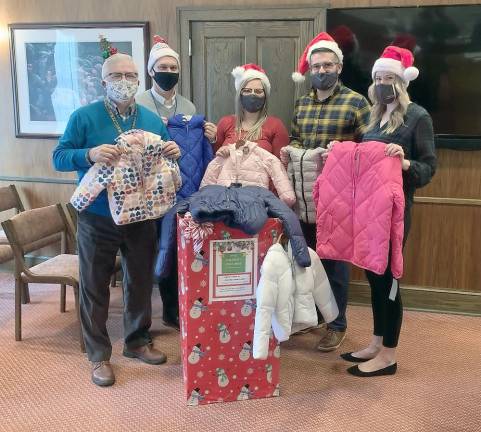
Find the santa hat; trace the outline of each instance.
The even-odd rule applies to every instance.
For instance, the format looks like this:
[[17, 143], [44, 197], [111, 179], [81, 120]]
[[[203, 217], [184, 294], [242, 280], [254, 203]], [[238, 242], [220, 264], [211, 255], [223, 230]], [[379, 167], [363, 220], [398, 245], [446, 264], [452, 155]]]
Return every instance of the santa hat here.
[[237, 93], [245, 83], [253, 79], [260, 79], [266, 90], [267, 94], [270, 94], [270, 83], [265, 71], [259, 66], [253, 63], [249, 63], [242, 66], [237, 66], [232, 70], [232, 74], [235, 80], [235, 88]]
[[330, 50], [334, 52], [338, 58], [341, 64], [343, 60], [343, 55], [341, 50], [338, 45], [331, 36], [327, 33], [321, 32], [307, 45], [298, 62], [297, 71], [292, 74], [292, 79], [296, 82], [303, 82], [305, 79], [304, 75], [309, 68], [310, 60], [311, 55], [314, 50], [325, 48]]
[[148, 72], [152, 71], [153, 68], [158, 59], [165, 56], [169, 56], [174, 58], [177, 62], [180, 68], [179, 54], [170, 47], [165, 39], [155, 34], [154, 39], [154, 44], [151, 49], [148, 62]]
[[390, 72], [395, 74], [407, 83], [417, 78], [419, 74], [419, 70], [413, 66], [414, 58], [410, 50], [391, 45], [385, 48], [381, 56], [374, 64], [372, 71], [372, 78], [374, 79], [376, 72]]

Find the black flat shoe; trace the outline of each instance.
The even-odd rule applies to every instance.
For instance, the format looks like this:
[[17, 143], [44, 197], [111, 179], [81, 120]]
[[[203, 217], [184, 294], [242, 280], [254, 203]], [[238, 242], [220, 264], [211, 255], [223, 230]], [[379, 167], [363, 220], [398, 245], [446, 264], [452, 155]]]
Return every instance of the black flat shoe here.
[[364, 359], [356, 357], [352, 355], [352, 352], [348, 352], [350, 353], [346, 353], [340, 354], [340, 357], [346, 361], [355, 363], [359, 363], [364, 362], [369, 360], [371, 359]]
[[368, 377], [388, 375], [393, 375], [396, 373], [397, 369], [397, 363], [394, 363], [394, 364], [378, 370], [370, 372], [364, 372], [359, 369], [358, 365], [353, 366], [347, 369], [347, 372], [355, 376], [362, 377]]

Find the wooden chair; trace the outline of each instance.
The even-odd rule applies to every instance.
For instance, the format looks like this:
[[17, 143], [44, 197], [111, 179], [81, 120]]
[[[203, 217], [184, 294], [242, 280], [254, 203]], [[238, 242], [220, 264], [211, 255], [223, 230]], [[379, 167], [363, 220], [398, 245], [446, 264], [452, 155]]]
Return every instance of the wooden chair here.
[[[61, 204], [24, 211], [3, 222], [2, 225], [13, 252], [15, 264], [15, 337], [16, 341], [21, 341], [21, 296], [22, 288], [30, 283], [40, 283], [59, 284], [63, 287], [68, 285], [73, 287], [75, 299], [75, 307], [80, 329], [80, 345], [82, 352], [86, 352], [80, 323], [79, 308], [79, 269], [78, 256], [66, 253], [67, 236], [73, 236]], [[32, 245], [55, 235], [61, 235], [61, 254], [29, 268], [25, 263], [24, 254], [31, 249]]]
[[[16, 185], [10, 185], [5, 187], [0, 187], [0, 213], [9, 210], [15, 210], [16, 214], [26, 211], [15, 186]], [[12, 260], [14, 256], [13, 251], [4, 230], [0, 229], [0, 264]], [[33, 251], [58, 242], [60, 241], [60, 235], [56, 234], [47, 238], [44, 238], [25, 247], [25, 253]], [[28, 303], [30, 300], [29, 292], [27, 286], [24, 286], [22, 293], [22, 303]]]
[[[76, 233], [77, 229], [78, 213], [71, 203], [67, 203], [65, 206], [66, 212], [69, 216], [71, 222], [71, 226], [74, 233]], [[111, 278], [111, 282], [110, 283], [111, 287], [116, 287], [117, 274], [122, 268], [121, 257], [117, 254], [115, 263], [114, 272]]]
[[[0, 212], [2, 212], [13, 209], [17, 214], [24, 211], [24, 207], [21, 201], [17, 190], [14, 185], [10, 185], [5, 187], [0, 187]], [[0, 264], [9, 261], [13, 258], [13, 252], [11, 248], [5, 233], [3, 229], [0, 229]]]

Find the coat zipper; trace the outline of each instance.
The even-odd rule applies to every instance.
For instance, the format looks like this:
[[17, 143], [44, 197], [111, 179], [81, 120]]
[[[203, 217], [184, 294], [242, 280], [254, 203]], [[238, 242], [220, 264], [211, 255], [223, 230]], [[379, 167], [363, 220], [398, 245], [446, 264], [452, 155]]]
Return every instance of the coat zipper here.
[[303, 161], [304, 157], [307, 152], [307, 150], [305, 150], [301, 157], [300, 162], [301, 185], [302, 197], [305, 207], [305, 211], [306, 223], [309, 223], [308, 215], [307, 202], [305, 196], [304, 182], [303, 167]]

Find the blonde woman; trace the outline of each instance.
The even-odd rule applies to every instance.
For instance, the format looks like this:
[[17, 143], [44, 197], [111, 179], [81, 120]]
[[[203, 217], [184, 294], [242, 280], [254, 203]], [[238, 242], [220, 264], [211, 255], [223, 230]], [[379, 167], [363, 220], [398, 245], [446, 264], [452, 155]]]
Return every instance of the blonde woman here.
[[[363, 136], [363, 141], [377, 141], [386, 143], [386, 156], [401, 158], [405, 201], [404, 224], [404, 244], [407, 238], [411, 221], [410, 211], [412, 206], [415, 190], [428, 184], [435, 172], [436, 162], [432, 121], [430, 116], [425, 109], [410, 101], [407, 89], [409, 82], [417, 77], [419, 70], [413, 66], [413, 55], [409, 50], [389, 45], [374, 65], [372, 71], [373, 84], [369, 87], [369, 96], [373, 104], [369, 123]], [[389, 263], [386, 270], [381, 276], [366, 270], [366, 275], [370, 285], [374, 324], [374, 331], [370, 344], [364, 349], [355, 352], [340, 354], [343, 359], [361, 364], [349, 368], [348, 372], [356, 376], [365, 377], [395, 374], [397, 369], [396, 354], [402, 320], [402, 306], [398, 281], [393, 277]]]
[[279, 158], [280, 154], [280, 149], [289, 143], [288, 133], [280, 118], [268, 115], [268, 100], [270, 92], [270, 82], [264, 70], [256, 64], [247, 64], [236, 68], [231, 72], [235, 79], [235, 88], [236, 92], [235, 103], [235, 115], [231, 115], [221, 118], [217, 126], [217, 135], [213, 150], [217, 150], [224, 145], [235, 143], [239, 140], [251, 141]]

